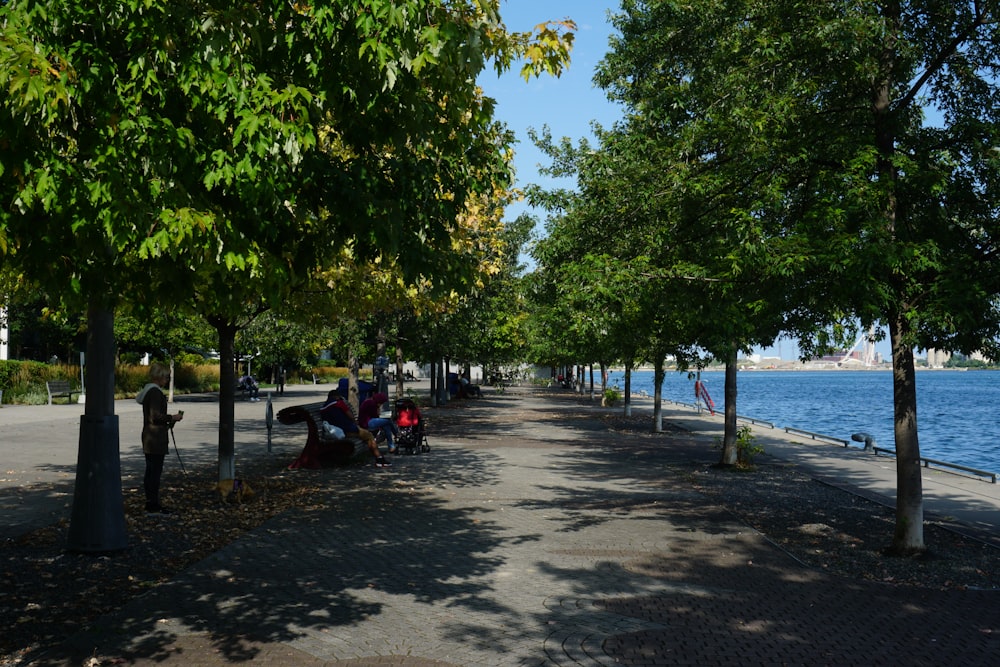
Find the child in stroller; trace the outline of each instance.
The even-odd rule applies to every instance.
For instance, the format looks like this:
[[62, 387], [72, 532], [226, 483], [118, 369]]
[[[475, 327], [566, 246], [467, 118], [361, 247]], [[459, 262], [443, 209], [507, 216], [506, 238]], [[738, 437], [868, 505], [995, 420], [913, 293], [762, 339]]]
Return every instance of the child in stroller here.
[[396, 425], [398, 429], [398, 435], [396, 439], [397, 446], [410, 454], [425, 452], [429, 452], [430, 448], [425, 434], [424, 425], [419, 409], [413, 400], [408, 398], [401, 398], [396, 401], [394, 406], [396, 417]]

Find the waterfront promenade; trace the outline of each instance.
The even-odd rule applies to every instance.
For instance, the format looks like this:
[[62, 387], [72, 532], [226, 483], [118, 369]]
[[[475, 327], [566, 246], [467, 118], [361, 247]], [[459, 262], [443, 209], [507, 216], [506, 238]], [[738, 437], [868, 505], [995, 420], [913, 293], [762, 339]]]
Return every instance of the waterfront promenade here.
[[[711, 439], [721, 432], [721, 419], [668, 405], [665, 419], [693, 433], [651, 462], [640, 458], [599, 419], [610, 411], [582, 403], [559, 392], [513, 390], [427, 412], [434, 422], [430, 454], [395, 458], [391, 469], [367, 467], [300, 472], [329, 487], [330, 503], [272, 520], [43, 655], [33, 656], [33, 664], [49, 666], [110, 665], [391, 665], [405, 667], [464, 665], [882, 664], [887, 665], [993, 664], [1000, 645], [1000, 592], [922, 589], [843, 579], [808, 568], [660, 467], [664, 462], [718, 458]], [[76, 428], [82, 405], [0, 408], [0, 519], [5, 538], [68, 515], [76, 456]], [[771, 458], [783, 458], [827, 482], [889, 501], [895, 484], [894, 460], [761, 430], [757, 435]], [[924, 485], [928, 511], [988, 540], [1000, 536], [1000, 493], [994, 484], [928, 471]], [[237, 468], [246, 457], [295, 458], [304, 443], [304, 429], [275, 425], [268, 451], [263, 402], [237, 404]], [[218, 405], [211, 396], [180, 397], [186, 418], [176, 436], [187, 466], [210, 465], [216, 453]], [[143, 464], [136, 442], [142, 414], [134, 401], [119, 401], [123, 486], [137, 487]], [[328, 387], [292, 386], [274, 407], [321, 400]], [[179, 474], [171, 458], [166, 475]]]

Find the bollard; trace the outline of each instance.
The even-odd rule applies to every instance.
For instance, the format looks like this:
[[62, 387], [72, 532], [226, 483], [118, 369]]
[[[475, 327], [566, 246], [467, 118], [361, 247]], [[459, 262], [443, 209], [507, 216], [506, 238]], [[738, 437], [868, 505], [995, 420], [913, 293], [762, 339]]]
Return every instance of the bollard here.
[[272, 448], [272, 438], [273, 416], [273, 408], [271, 398], [271, 392], [268, 391], [265, 415], [265, 420], [267, 431], [267, 452], [271, 454]]

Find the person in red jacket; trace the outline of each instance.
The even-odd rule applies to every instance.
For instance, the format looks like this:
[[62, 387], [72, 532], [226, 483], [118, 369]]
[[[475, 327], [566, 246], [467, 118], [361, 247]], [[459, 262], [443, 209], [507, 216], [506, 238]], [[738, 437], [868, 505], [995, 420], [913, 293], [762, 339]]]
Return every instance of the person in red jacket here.
[[381, 406], [388, 401], [388, 396], [384, 393], [378, 392], [362, 402], [359, 409], [358, 422], [361, 427], [373, 432], [380, 428], [385, 435], [389, 453], [396, 453], [396, 448], [393, 438], [399, 434], [395, 425], [391, 419], [381, 417]]

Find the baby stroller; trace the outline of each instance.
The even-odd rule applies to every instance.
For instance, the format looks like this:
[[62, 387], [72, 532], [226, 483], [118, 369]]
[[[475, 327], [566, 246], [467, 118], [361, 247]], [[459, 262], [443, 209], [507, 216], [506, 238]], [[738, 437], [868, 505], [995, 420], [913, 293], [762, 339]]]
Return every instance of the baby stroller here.
[[394, 409], [398, 434], [395, 441], [398, 447], [409, 454], [430, 452], [430, 448], [425, 433], [423, 420], [419, 410], [414, 401], [408, 398], [402, 398], [395, 401]]

